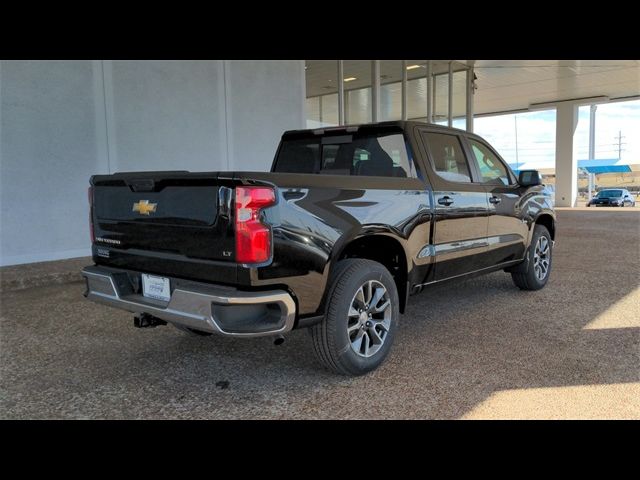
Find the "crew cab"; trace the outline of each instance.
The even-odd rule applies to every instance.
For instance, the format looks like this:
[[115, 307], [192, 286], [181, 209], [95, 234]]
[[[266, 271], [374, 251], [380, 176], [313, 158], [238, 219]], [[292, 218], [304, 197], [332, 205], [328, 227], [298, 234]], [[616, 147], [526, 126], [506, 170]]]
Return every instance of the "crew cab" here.
[[399, 121], [363, 125], [284, 132], [269, 172], [128, 172], [91, 176], [89, 191], [93, 265], [83, 268], [87, 299], [135, 313], [134, 325], [148, 327], [169, 323], [187, 333], [202, 335], [217, 334], [239, 337], [272, 336], [279, 343], [291, 329], [309, 328], [314, 351], [320, 363], [337, 373], [357, 376], [378, 367], [387, 355], [410, 296], [443, 281], [459, 282], [470, 276], [501, 270], [509, 272], [517, 288], [534, 291], [545, 286], [550, 275], [555, 234], [555, 216], [551, 195], [542, 185], [537, 171], [520, 171], [518, 179], [490, 143], [470, 132], [413, 121]]

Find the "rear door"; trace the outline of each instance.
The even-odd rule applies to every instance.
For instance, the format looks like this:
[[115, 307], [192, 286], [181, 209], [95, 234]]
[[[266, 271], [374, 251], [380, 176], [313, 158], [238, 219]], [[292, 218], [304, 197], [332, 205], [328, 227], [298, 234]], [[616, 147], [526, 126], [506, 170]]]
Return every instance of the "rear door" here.
[[520, 188], [514, 175], [496, 152], [486, 142], [471, 136], [466, 137], [469, 157], [480, 181], [488, 195], [488, 207], [487, 260], [490, 266], [496, 265], [513, 260], [523, 258], [528, 236], [528, 225], [521, 220], [522, 215], [520, 210], [522, 189]]
[[427, 174], [433, 189], [435, 210], [432, 252], [436, 263], [434, 280], [440, 280], [481, 269], [487, 266], [486, 254], [487, 250], [488, 206], [487, 192], [482, 184], [475, 182], [461, 135], [447, 130], [431, 129], [427, 127], [416, 127], [427, 157]]

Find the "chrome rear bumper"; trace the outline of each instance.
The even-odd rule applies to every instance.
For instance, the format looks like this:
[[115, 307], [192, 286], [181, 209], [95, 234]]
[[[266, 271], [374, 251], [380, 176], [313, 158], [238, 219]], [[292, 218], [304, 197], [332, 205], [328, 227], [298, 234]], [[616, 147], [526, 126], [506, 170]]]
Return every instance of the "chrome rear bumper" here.
[[170, 301], [166, 302], [143, 297], [136, 286], [136, 277], [139, 273], [97, 266], [89, 266], [81, 270], [87, 284], [85, 295], [89, 300], [135, 313], [146, 313], [168, 322], [203, 331], [233, 336], [255, 337], [279, 334], [290, 331], [294, 325], [296, 308], [293, 300], [289, 293], [282, 290], [251, 292], [245, 292], [230, 288], [193, 282], [171, 280], [172, 291]]

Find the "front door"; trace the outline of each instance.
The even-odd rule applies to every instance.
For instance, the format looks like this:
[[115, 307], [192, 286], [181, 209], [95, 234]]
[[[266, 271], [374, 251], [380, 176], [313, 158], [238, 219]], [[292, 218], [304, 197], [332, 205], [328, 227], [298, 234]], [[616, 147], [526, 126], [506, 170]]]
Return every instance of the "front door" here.
[[521, 191], [513, 174], [495, 151], [485, 143], [472, 137], [467, 137], [471, 160], [479, 178], [488, 193], [489, 208], [487, 242], [487, 260], [490, 266], [497, 265], [513, 260], [521, 259], [524, 255], [529, 231], [526, 223], [521, 220], [522, 216], [520, 212], [521, 198]]
[[463, 139], [460, 135], [428, 128], [419, 128], [420, 136], [427, 155], [426, 167], [429, 180], [433, 190], [435, 210], [433, 238], [431, 253], [435, 258], [435, 272], [433, 280], [437, 281], [478, 270], [486, 267], [488, 215], [488, 197], [484, 185], [473, 181], [472, 171], [463, 146]]

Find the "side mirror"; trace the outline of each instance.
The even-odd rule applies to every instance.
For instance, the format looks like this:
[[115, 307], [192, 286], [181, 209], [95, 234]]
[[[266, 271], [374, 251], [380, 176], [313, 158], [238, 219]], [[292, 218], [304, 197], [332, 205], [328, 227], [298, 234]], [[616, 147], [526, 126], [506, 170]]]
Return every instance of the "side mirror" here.
[[521, 186], [525, 187], [536, 186], [541, 184], [540, 173], [536, 170], [521, 170], [519, 173], [518, 182]]

